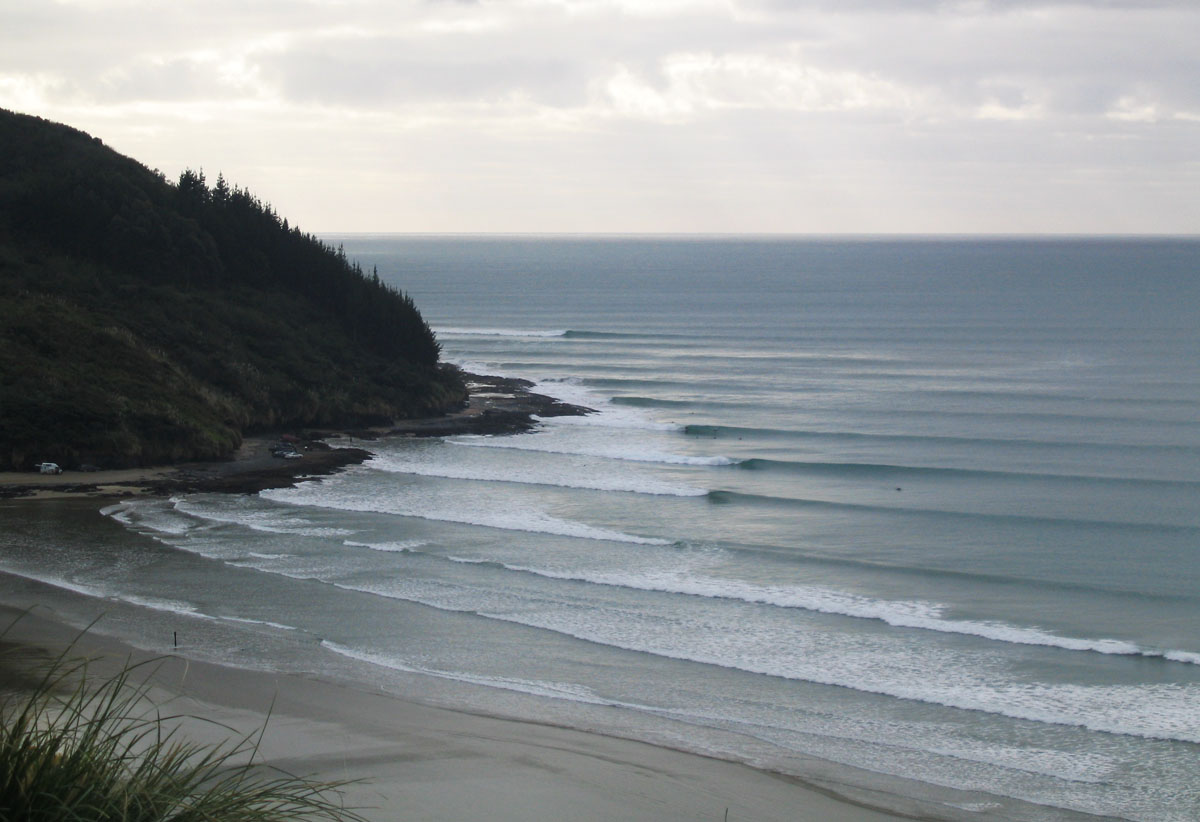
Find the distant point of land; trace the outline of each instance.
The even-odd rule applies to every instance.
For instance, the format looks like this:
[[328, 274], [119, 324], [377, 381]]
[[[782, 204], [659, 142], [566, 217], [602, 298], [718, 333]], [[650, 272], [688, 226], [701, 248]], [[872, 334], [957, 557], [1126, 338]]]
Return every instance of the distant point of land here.
[[298, 229], [252, 193], [189, 169], [175, 183], [72, 127], [0, 109], [0, 470], [27, 470], [44, 461], [75, 467], [120, 468], [230, 457], [249, 433], [296, 428], [391, 426], [397, 419], [438, 416], [464, 404], [468, 391], [458, 370], [439, 361], [440, 346], [412, 300], [317, 238]]

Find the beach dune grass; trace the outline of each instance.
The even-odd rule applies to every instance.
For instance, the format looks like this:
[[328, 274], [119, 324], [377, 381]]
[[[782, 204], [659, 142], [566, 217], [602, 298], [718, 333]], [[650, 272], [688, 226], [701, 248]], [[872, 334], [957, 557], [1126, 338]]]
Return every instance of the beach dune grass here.
[[362, 822], [362, 816], [337, 804], [339, 783], [310, 781], [255, 762], [264, 726], [250, 735], [230, 734], [225, 742], [201, 744], [186, 740], [179, 725], [190, 716], [164, 715], [150, 700], [146, 664], [125, 664], [117, 674], [99, 679], [90, 672], [88, 662], [63, 655], [46, 664], [41, 672], [0, 699], [0, 820], [26, 820], [30, 822], [89, 822], [96, 819], [129, 822], [264, 822], [268, 820], [333, 820]]

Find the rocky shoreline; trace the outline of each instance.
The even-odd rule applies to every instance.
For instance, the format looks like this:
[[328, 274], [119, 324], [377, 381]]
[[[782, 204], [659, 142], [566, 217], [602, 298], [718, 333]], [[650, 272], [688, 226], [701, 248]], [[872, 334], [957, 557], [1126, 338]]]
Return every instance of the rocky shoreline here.
[[[107, 496], [138, 495], [158, 496], [203, 492], [250, 494], [273, 488], [290, 487], [304, 479], [328, 475], [365, 461], [373, 454], [358, 443], [388, 437], [438, 437], [468, 434], [495, 435], [522, 433], [536, 428], [538, 418], [587, 415], [594, 410], [530, 391], [534, 384], [528, 380], [464, 373], [470, 396], [462, 409], [437, 417], [397, 421], [392, 425], [366, 429], [284, 432], [248, 436], [231, 460], [152, 468], [90, 473], [71, 471], [53, 476], [11, 473], [0, 476], [0, 499], [31, 498], [69, 495]], [[299, 457], [285, 458], [272, 455], [272, 447], [284, 436]]]

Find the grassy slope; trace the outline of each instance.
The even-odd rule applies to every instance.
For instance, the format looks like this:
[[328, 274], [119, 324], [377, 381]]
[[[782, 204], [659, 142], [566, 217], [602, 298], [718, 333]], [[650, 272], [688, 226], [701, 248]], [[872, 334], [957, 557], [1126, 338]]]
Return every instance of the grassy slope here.
[[0, 819], [34, 822], [102, 822], [110, 819], [131, 822], [203, 822], [286, 822], [290, 820], [328, 820], [332, 822], [364, 822], [363, 816], [342, 807], [338, 793], [344, 783], [314, 782], [262, 765], [255, 759], [262, 732], [212, 745], [192, 743], [181, 736], [181, 719], [160, 710], [149, 701], [153, 671], [131, 663], [111, 678], [99, 680], [90, 674], [88, 662], [58, 657], [40, 671], [17, 659], [22, 648], [0, 648], [0, 672], [13, 665], [20, 688], [16, 693], [0, 693]]
[[25, 468], [36, 461], [130, 465], [222, 456], [235, 449], [245, 431], [286, 426], [352, 424], [436, 412], [461, 400], [465, 394], [456, 372], [438, 365], [436, 341], [411, 301], [359, 272], [338, 253], [294, 229], [246, 192], [210, 190], [192, 178], [177, 186], [74, 129], [0, 110], [0, 468]]

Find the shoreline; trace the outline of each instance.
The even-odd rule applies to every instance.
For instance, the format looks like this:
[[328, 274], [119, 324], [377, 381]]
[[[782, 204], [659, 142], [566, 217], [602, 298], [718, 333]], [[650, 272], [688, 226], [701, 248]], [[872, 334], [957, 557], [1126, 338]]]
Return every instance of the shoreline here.
[[214, 735], [215, 721], [242, 735], [266, 726], [259, 760], [297, 775], [323, 780], [362, 780], [343, 789], [343, 801], [373, 819], [449, 820], [453, 819], [530, 820], [659, 820], [667, 818], [844, 822], [950, 819], [921, 813], [914, 802], [892, 797], [910, 807], [903, 811], [889, 811], [842, 796], [829, 789], [739, 763], [589, 731], [452, 710], [413, 702], [360, 686], [307, 676], [260, 672], [138, 650], [120, 640], [90, 632], [83, 634], [43, 612], [25, 614], [0, 604], [0, 617], [9, 627], [2, 639], [9, 652], [0, 656], [0, 683], [19, 690], [27, 660], [44, 660], [69, 648], [69, 655], [92, 658], [89, 668], [99, 677], [113, 674], [126, 662], [155, 661], [141, 670], [151, 672], [151, 698], [166, 713], [183, 715], [185, 737], [207, 743], [229, 738], [224, 730]]
[[[877, 822], [884, 820], [1056, 820], [1105, 818], [897, 778], [915, 790], [864, 787], [848, 775], [857, 769], [830, 761], [802, 778], [674, 747], [670, 741], [623, 738], [620, 723], [592, 722], [573, 727], [548, 723], [543, 716], [518, 718], [383, 693], [365, 680], [313, 674], [264, 672], [137, 649], [137, 639], [85, 635], [79, 648], [117, 662], [127, 659], [163, 659], [167, 676], [157, 694], [182, 710], [248, 732], [261, 725], [268, 709], [273, 711], [264, 751], [268, 761], [295, 773], [326, 779], [367, 778], [373, 781], [352, 791], [350, 804], [383, 806], [376, 819], [605, 819], [722, 818], [723, 808], [731, 808], [729, 819]], [[472, 386], [469, 406], [443, 418], [401, 421], [397, 426], [322, 434], [327, 440], [351, 440], [355, 446], [315, 448], [299, 460], [275, 459], [268, 450], [275, 437], [250, 437], [235, 461], [146, 469], [144, 477], [121, 484], [72, 487], [73, 477], [46, 477], [64, 486], [14, 500], [58, 497], [69, 505], [100, 506], [102, 498], [194, 492], [250, 493], [341, 470], [372, 456], [356, 443], [388, 436], [414, 437], [518, 432], [535, 427], [534, 416], [590, 412], [531, 393], [528, 381], [482, 378]], [[79, 632], [68, 621], [39, 609], [30, 633], [18, 636], [23, 646], [62, 647]], [[0, 618], [13, 613], [10, 603], [0, 603]]]
[[[298, 776], [323, 781], [357, 781], [345, 793], [345, 803], [373, 822], [401, 819], [434, 822], [481, 819], [517, 822], [694, 819], [722, 819], [764, 822], [1118, 822], [1119, 817], [1101, 816], [972, 790], [877, 773], [810, 756], [804, 771], [784, 771], [734, 756], [694, 748], [672, 733], [632, 734], [617, 705], [578, 723], [562, 719], [562, 712], [480, 708], [443, 693], [437, 685], [390, 690], [368, 678], [326, 668], [316, 657], [297, 669], [246, 667], [169, 640], [146, 643], [124, 633], [109, 634], [105, 608], [86, 608], [70, 619], [41, 597], [21, 595], [0, 603], [0, 698], [28, 686], [28, 661], [45, 661], [70, 648], [69, 658], [84, 658], [100, 680], [129, 663], [149, 662], [143, 669], [155, 672], [151, 701], [167, 715], [185, 716], [184, 739], [209, 745], [267, 728], [258, 761]], [[59, 504], [83, 505], [88, 501], [77, 497]]]
[[[438, 417], [397, 420], [390, 425], [367, 428], [319, 429], [308, 428], [247, 435], [238, 451], [226, 460], [89, 472], [69, 470], [55, 476], [26, 472], [0, 472], [0, 499], [41, 499], [77, 496], [98, 497], [167, 496], [178, 493], [223, 493], [252, 494], [267, 489], [293, 487], [298, 481], [332, 474], [370, 459], [372, 453], [356, 443], [388, 437], [436, 437], [468, 434], [497, 435], [520, 433], [536, 428], [536, 417], [575, 416], [593, 413], [592, 409], [566, 403], [530, 390], [534, 383], [521, 379], [464, 373], [470, 395], [465, 407]], [[272, 456], [271, 446], [286, 435], [302, 456], [296, 460]], [[344, 440], [354, 445], [330, 445]]]

